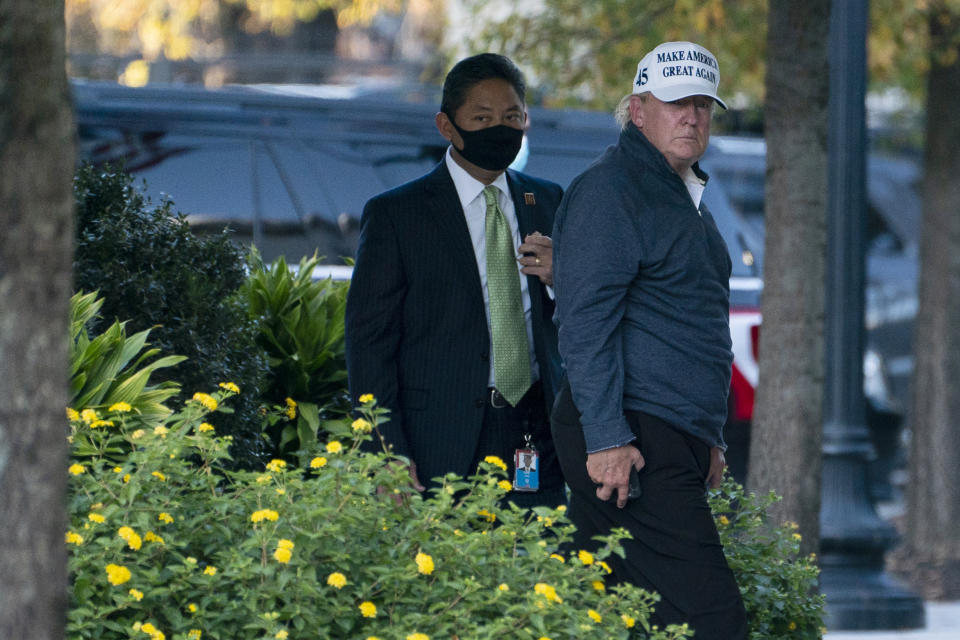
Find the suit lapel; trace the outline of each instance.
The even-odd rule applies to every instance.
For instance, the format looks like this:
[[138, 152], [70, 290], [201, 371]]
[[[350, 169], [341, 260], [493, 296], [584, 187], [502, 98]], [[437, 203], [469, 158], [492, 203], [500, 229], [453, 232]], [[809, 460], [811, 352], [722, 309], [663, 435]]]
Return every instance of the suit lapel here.
[[552, 232], [550, 228], [540, 228], [544, 223], [539, 204], [536, 198], [536, 190], [519, 175], [508, 170], [508, 182], [518, 221], [518, 226], [522, 242], [526, 235], [538, 230], [541, 234], [548, 235]]
[[481, 293], [481, 285], [474, 250], [458, 194], [444, 162], [442, 162], [428, 175], [425, 181], [424, 215], [429, 217], [439, 229], [448, 249], [450, 268], [462, 271], [473, 285], [471, 289]]
[[[539, 228], [541, 223], [535, 190], [517, 175], [508, 171], [508, 182], [517, 217], [521, 243], [527, 235], [537, 231], [548, 236], [552, 230]], [[531, 314], [536, 324], [542, 311], [542, 304], [541, 297], [544, 293], [543, 286], [539, 278], [535, 276], [526, 276], [531, 299]]]

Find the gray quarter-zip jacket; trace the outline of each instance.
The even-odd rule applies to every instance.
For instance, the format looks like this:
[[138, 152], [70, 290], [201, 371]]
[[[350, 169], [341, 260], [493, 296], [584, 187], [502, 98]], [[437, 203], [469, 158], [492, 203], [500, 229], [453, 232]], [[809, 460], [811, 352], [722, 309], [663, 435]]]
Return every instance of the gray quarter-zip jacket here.
[[[556, 214], [553, 235], [556, 312], [560, 352], [581, 419], [588, 453], [627, 444], [634, 437], [625, 419], [624, 410], [639, 410], [659, 418], [713, 446], [725, 447], [721, 431], [726, 419], [732, 360], [729, 324], [729, 281], [731, 266], [728, 250], [709, 211], [695, 206], [683, 181], [653, 144], [630, 122], [616, 143], [570, 184]], [[708, 177], [694, 164], [698, 177]]]

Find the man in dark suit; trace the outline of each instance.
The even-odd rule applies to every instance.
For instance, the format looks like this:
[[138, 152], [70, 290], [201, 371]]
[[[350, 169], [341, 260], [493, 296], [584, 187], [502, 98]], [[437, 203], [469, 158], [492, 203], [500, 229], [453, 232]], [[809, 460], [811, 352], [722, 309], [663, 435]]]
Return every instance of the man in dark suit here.
[[[451, 143], [443, 160], [427, 175], [372, 198], [364, 207], [358, 250], [346, 311], [346, 351], [350, 388], [354, 401], [368, 392], [391, 411], [389, 422], [379, 428], [385, 445], [408, 460], [413, 486], [418, 489], [449, 472], [469, 476], [487, 456], [497, 456], [506, 464], [515, 488], [507, 497], [521, 506], [565, 503], [562, 479], [550, 435], [548, 415], [561, 374], [556, 332], [552, 322], [552, 243], [547, 235], [563, 192], [558, 185], [507, 169], [519, 151], [526, 119], [525, 86], [522, 74], [507, 57], [486, 53], [464, 59], [448, 72], [436, 124], [441, 135]], [[539, 457], [538, 490], [516, 483], [514, 463], [519, 451], [530, 449]]]

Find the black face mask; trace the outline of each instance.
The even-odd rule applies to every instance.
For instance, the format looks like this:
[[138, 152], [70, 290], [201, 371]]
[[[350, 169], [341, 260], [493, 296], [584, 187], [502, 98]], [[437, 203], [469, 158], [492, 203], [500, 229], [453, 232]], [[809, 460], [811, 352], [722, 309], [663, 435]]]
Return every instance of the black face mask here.
[[491, 171], [501, 171], [507, 168], [515, 159], [521, 147], [524, 130], [504, 125], [498, 125], [473, 131], [467, 131], [459, 127], [451, 118], [451, 122], [463, 140], [464, 147], [456, 149], [466, 160], [483, 169]]

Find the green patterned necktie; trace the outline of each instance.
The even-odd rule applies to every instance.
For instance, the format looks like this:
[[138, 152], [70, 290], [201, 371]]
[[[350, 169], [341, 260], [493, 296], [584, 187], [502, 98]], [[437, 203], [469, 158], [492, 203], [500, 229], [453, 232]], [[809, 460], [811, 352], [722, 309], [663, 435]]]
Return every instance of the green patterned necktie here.
[[519, 275], [510, 228], [497, 202], [498, 188], [490, 185], [483, 190], [487, 206], [485, 223], [486, 249], [486, 269], [493, 350], [495, 380], [496, 388], [512, 406], [516, 405], [530, 387], [531, 381], [528, 340], [522, 303]]

